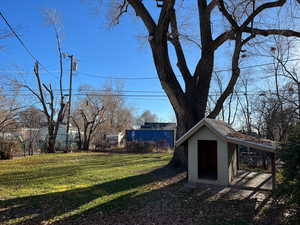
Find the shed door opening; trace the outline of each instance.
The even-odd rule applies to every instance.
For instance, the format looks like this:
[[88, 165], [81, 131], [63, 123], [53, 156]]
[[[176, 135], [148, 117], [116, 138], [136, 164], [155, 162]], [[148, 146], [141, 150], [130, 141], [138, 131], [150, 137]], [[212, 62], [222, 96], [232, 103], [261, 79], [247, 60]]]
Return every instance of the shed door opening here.
[[203, 140], [198, 140], [198, 175], [199, 179], [211, 179], [216, 180], [217, 178], [217, 141]]

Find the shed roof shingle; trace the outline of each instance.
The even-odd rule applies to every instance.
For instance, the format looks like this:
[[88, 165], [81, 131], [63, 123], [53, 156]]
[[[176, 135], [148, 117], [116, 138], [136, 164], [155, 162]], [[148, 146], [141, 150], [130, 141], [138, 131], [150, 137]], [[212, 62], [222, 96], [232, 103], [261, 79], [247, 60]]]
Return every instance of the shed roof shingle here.
[[275, 142], [271, 140], [258, 138], [248, 135], [242, 133], [235, 130], [228, 124], [223, 121], [213, 119], [205, 118], [204, 118], [193, 127], [180, 138], [176, 141], [176, 146], [179, 146], [187, 140], [197, 132], [201, 127], [205, 126], [207, 127], [218, 136], [222, 139], [227, 142], [248, 146], [256, 149], [261, 150], [272, 152], [276, 151], [276, 142]]

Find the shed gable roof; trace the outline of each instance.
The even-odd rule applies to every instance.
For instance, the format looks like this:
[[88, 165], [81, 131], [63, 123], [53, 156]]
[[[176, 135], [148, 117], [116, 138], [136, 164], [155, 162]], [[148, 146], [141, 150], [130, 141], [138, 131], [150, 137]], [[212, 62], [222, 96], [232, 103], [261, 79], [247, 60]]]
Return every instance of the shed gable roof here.
[[176, 147], [180, 146], [182, 144], [195, 134], [200, 129], [205, 126], [206, 127], [212, 132], [226, 142], [242, 145], [265, 151], [274, 152], [276, 149], [276, 143], [273, 141], [266, 139], [261, 139], [250, 136], [234, 130], [230, 125], [222, 121], [213, 119], [205, 118], [200, 121], [180, 138], [176, 141]]

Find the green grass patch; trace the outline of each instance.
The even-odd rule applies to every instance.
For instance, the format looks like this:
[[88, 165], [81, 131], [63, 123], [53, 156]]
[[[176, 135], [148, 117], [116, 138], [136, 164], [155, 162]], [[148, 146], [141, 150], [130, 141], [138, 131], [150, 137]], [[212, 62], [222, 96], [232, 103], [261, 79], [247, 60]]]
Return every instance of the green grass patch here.
[[91, 153], [71, 153], [69, 154], [44, 154], [7, 161], [0, 162], [0, 224], [16, 224], [25, 221], [35, 221], [40, 222], [44, 221], [53, 222], [71, 216], [76, 215], [95, 208], [100, 211], [104, 211], [126, 206], [128, 202], [133, 196], [140, 195], [149, 191], [149, 184], [154, 181], [154, 176], [146, 172], [156, 168], [167, 164], [171, 156], [168, 154], [113, 154]]

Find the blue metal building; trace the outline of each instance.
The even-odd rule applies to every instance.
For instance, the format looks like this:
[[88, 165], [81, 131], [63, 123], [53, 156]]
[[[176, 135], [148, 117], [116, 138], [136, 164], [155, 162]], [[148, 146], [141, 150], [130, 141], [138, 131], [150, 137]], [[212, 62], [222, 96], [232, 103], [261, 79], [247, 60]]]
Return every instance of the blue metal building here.
[[174, 148], [175, 134], [174, 130], [164, 130], [143, 129], [139, 130], [126, 130], [126, 141], [129, 142], [152, 142], [156, 143], [162, 147], [173, 148]]

